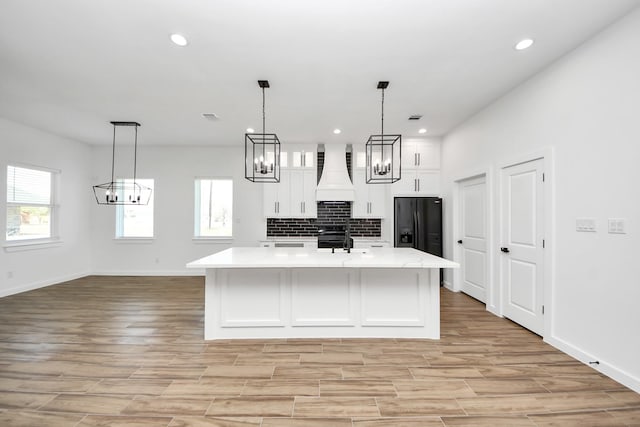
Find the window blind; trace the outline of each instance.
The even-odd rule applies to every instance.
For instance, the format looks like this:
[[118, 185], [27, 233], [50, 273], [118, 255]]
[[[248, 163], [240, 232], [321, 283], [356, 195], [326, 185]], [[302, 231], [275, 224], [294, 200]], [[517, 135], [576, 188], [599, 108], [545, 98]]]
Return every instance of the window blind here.
[[8, 166], [7, 171], [7, 202], [11, 203], [30, 204], [28, 205], [38, 204], [47, 205], [51, 204], [51, 173], [46, 171], [25, 168], [13, 166]]

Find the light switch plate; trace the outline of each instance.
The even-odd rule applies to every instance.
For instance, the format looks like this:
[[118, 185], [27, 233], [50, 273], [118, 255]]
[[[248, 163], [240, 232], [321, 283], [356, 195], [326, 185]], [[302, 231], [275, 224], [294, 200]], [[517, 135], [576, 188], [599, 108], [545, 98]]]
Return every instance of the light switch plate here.
[[613, 234], [626, 234], [626, 228], [625, 219], [621, 218], [609, 218], [608, 221], [608, 233]]
[[581, 232], [595, 232], [596, 230], [595, 218], [576, 218], [576, 231]]

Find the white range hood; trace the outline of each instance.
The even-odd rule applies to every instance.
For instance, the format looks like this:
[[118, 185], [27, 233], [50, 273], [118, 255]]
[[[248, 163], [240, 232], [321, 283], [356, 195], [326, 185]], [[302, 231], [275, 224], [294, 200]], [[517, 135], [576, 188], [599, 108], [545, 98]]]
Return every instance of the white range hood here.
[[318, 184], [316, 192], [316, 199], [318, 202], [323, 201], [354, 201], [355, 195], [355, 191], [347, 170], [346, 159], [346, 145], [342, 144], [325, 144], [324, 164], [321, 178]]

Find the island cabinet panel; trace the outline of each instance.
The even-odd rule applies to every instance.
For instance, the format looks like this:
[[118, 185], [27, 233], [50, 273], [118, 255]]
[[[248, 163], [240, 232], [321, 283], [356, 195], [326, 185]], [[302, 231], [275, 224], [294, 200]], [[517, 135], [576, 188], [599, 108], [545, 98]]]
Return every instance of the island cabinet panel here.
[[239, 247], [227, 249], [187, 264], [189, 268], [204, 269], [206, 273], [204, 335], [206, 340], [229, 339], [316, 338], [403, 338], [436, 339], [440, 338], [440, 268], [459, 268], [457, 263], [411, 248], [376, 248], [354, 249], [350, 252], [338, 251], [334, 253], [313, 248], [285, 248]]
[[244, 328], [248, 327], [283, 326], [287, 323], [284, 317], [286, 313], [285, 307], [286, 275], [284, 270], [273, 269], [269, 270], [252, 270], [220, 271], [220, 288], [218, 302], [224, 302], [220, 308], [220, 326], [229, 328], [240, 327]]
[[[425, 326], [425, 308], [424, 301], [427, 283], [421, 280], [420, 270], [415, 270], [411, 273], [404, 271], [400, 278], [395, 270], [374, 269], [362, 271], [362, 306], [361, 323], [366, 326]], [[395, 292], [388, 293], [391, 287]]]
[[356, 326], [357, 296], [356, 283], [354, 279], [355, 272], [348, 270], [311, 269], [296, 269], [292, 271], [291, 321], [293, 326], [323, 325], [328, 326]]

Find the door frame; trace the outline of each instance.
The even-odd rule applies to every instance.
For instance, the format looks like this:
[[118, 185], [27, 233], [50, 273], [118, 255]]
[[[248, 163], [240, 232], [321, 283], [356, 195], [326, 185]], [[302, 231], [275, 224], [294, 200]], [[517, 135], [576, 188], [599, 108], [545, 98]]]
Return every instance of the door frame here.
[[[554, 304], [555, 296], [554, 292], [555, 274], [555, 239], [556, 235], [555, 206], [555, 174], [554, 151], [553, 147], [546, 147], [539, 150], [511, 157], [507, 160], [498, 164], [496, 190], [498, 195], [496, 208], [499, 213], [496, 217], [496, 233], [498, 245], [493, 246], [492, 252], [497, 253], [499, 246], [503, 246], [505, 236], [501, 225], [504, 220], [504, 206], [505, 202], [502, 191], [504, 183], [503, 170], [509, 167], [539, 159], [543, 159], [543, 171], [545, 176], [543, 196], [544, 205], [543, 210], [545, 247], [543, 256], [544, 262], [543, 284], [544, 326], [542, 336], [550, 338], [554, 335], [553, 326]], [[503, 307], [505, 303], [504, 295], [506, 287], [502, 267], [504, 261], [502, 257], [495, 257], [495, 267], [498, 273], [499, 315], [503, 316]]]
[[[500, 293], [500, 289], [495, 286], [494, 258], [496, 257], [492, 248], [495, 247], [494, 240], [494, 207], [495, 203], [494, 190], [494, 174], [492, 168], [487, 168], [469, 172], [453, 179], [453, 215], [452, 234], [450, 243], [453, 249], [453, 255], [454, 261], [460, 263], [462, 259], [462, 250], [461, 246], [457, 244], [461, 231], [462, 212], [460, 199], [462, 182], [470, 179], [484, 177], [485, 179], [486, 198], [485, 202], [486, 210], [485, 214], [486, 240], [487, 253], [485, 270], [486, 272], [486, 306], [487, 310], [501, 317], [501, 313], [499, 310], [501, 306], [498, 301]], [[462, 276], [461, 269], [453, 269], [453, 283], [450, 285], [445, 283], [446, 287], [455, 292], [460, 292], [462, 288]]]

